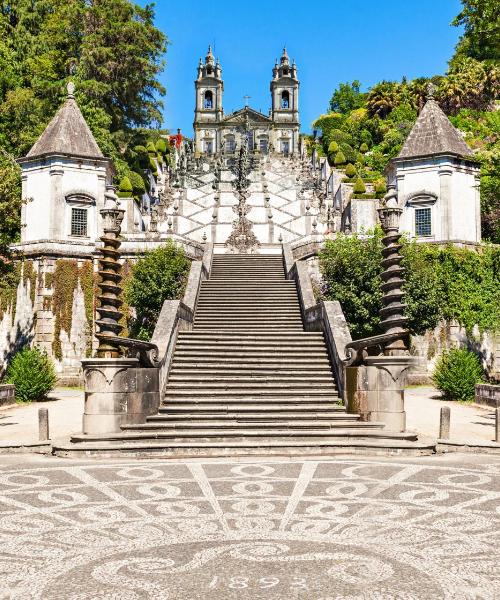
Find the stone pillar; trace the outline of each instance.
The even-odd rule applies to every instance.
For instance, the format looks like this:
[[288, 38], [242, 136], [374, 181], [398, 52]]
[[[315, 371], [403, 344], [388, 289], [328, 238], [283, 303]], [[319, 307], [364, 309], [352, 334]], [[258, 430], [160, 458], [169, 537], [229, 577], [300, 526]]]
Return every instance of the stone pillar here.
[[346, 406], [349, 413], [359, 414], [362, 421], [374, 421], [384, 423], [387, 429], [391, 431], [402, 432], [406, 430], [406, 414], [404, 408], [404, 389], [406, 385], [408, 372], [416, 363], [418, 359], [407, 356], [376, 356], [367, 357], [362, 365], [346, 368]]
[[439, 200], [441, 204], [442, 221], [441, 222], [441, 239], [444, 241], [450, 240], [453, 234], [452, 227], [452, 215], [451, 213], [452, 209], [451, 186], [453, 171], [451, 167], [443, 165], [439, 170], [439, 181], [440, 185]]
[[49, 218], [50, 226], [49, 234], [52, 241], [60, 240], [65, 238], [64, 231], [66, 224], [66, 218], [65, 203], [62, 190], [62, 181], [64, 170], [61, 164], [56, 164], [51, 167], [49, 172], [50, 176], [50, 214]]
[[85, 390], [85, 403], [83, 419], [83, 433], [89, 435], [97, 435], [120, 432], [122, 424], [133, 423], [144, 423], [147, 416], [156, 413], [158, 409], [160, 396], [159, 389], [159, 369], [140, 368], [138, 358], [94, 358], [83, 360], [82, 364], [84, 372]]

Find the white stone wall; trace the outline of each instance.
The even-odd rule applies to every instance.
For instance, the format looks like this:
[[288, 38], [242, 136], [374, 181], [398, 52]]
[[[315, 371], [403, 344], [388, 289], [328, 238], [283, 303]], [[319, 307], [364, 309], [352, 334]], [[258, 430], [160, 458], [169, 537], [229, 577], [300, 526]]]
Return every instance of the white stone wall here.
[[422, 365], [417, 372], [430, 377], [434, 369], [437, 360], [443, 351], [456, 347], [464, 347], [475, 352], [481, 359], [482, 364], [488, 376], [494, 380], [500, 381], [500, 335], [490, 332], [480, 332], [476, 325], [471, 335], [456, 322], [448, 323], [442, 321], [435, 329], [431, 330], [420, 336], [412, 336], [412, 352], [422, 358]]
[[[101, 161], [80, 160], [62, 157], [50, 157], [44, 160], [38, 159], [22, 163], [23, 177], [23, 196], [27, 201], [22, 210], [22, 219], [23, 225], [21, 239], [22, 243], [41, 240], [62, 241], [68, 240], [94, 242], [99, 236], [99, 210], [103, 207], [106, 179], [106, 164]], [[87, 236], [71, 236], [71, 207], [87, 209]]]
[[[425, 159], [407, 160], [396, 165], [396, 178], [399, 200], [404, 208], [401, 223], [401, 230], [415, 238], [415, 208], [431, 207], [432, 231], [430, 237], [420, 238], [424, 241], [461, 241], [480, 243], [480, 217], [479, 194], [477, 177], [479, 172], [475, 167], [445, 156]], [[427, 196], [429, 202], [424, 202]]]

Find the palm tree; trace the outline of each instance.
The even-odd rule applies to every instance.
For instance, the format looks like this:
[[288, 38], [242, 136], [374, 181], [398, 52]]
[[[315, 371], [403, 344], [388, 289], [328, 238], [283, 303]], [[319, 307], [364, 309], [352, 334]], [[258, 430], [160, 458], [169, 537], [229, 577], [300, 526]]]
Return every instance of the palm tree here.
[[372, 117], [376, 115], [383, 119], [386, 118], [399, 102], [400, 97], [401, 85], [397, 82], [381, 81], [383, 82], [377, 84], [369, 91], [367, 101], [367, 108], [369, 113]]

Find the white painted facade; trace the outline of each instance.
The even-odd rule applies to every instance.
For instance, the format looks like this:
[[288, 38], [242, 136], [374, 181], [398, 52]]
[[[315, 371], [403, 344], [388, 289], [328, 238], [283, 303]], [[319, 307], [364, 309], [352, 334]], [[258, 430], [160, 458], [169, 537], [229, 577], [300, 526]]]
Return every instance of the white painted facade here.
[[[440, 156], [406, 159], [396, 159], [395, 164], [395, 180], [400, 204], [403, 208], [401, 230], [420, 241], [481, 243], [481, 226], [479, 180], [479, 169], [477, 164], [469, 160], [444, 155]], [[430, 216], [430, 227], [428, 231], [419, 230], [419, 218]]]
[[[99, 235], [100, 210], [103, 206], [107, 177], [108, 160], [80, 159], [57, 155], [43, 158], [25, 159], [21, 160], [22, 176], [22, 192], [25, 203], [22, 207], [22, 218], [21, 243], [28, 243], [37, 241], [82, 242], [95, 242]], [[76, 228], [72, 223], [73, 209], [80, 209], [79, 218], [85, 216], [85, 227]]]

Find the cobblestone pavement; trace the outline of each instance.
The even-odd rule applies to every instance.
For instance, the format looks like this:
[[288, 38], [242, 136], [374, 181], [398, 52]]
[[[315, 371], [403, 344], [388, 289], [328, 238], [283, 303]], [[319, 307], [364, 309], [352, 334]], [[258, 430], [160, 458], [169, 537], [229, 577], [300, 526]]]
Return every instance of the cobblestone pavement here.
[[376, 459], [288, 460], [76, 462], [59, 459], [10, 457], [0, 463], [0, 599], [81, 600], [216, 600], [233, 599], [376, 600], [489, 599], [500, 598], [499, 548], [500, 494], [500, 460], [497, 456], [456, 456], [450, 457]]

